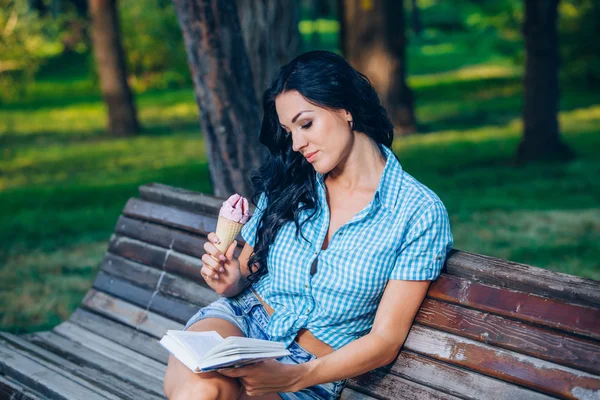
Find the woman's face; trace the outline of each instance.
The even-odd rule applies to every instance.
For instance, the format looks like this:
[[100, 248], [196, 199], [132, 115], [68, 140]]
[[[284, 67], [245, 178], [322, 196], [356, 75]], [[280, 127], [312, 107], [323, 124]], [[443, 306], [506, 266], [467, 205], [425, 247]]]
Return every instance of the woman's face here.
[[313, 166], [317, 172], [324, 174], [332, 170], [349, 154], [354, 136], [351, 131], [349, 123], [353, 118], [347, 110], [330, 110], [316, 106], [310, 103], [296, 90], [284, 92], [276, 97], [276, 109], [279, 121], [283, 128], [292, 138], [293, 150], [302, 154]]

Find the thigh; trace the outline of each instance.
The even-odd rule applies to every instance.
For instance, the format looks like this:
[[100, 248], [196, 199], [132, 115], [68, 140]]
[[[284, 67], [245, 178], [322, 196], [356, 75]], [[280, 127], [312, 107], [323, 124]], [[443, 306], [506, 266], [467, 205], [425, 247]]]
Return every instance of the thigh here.
[[[198, 374], [194, 373], [178, 360], [171, 355], [168, 364], [164, 380], [164, 390], [168, 398], [173, 399], [192, 399], [193, 393], [203, 393], [198, 399], [210, 398], [237, 399], [241, 391], [241, 386], [240, 381], [236, 378], [230, 378], [222, 375], [216, 372], [210, 372]], [[243, 332], [234, 324], [226, 320], [218, 318], [206, 318], [194, 323], [185, 330], [190, 331], [217, 331], [222, 337], [237, 336], [244, 336]]]

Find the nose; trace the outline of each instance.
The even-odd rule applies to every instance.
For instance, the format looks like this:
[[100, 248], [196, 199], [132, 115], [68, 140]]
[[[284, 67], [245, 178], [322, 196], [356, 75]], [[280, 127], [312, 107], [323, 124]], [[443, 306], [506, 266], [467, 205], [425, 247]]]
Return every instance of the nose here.
[[295, 134], [293, 130], [291, 131], [293, 145], [292, 146], [293, 151], [298, 152], [307, 145], [307, 141], [300, 129], [295, 130]]

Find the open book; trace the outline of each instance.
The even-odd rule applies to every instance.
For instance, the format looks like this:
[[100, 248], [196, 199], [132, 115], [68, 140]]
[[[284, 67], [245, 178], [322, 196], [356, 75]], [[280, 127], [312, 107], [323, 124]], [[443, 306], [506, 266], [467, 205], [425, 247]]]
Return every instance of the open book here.
[[198, 332], [175, 330], [168, 330], [159, 343], [191, 370], [196, 373], [205, 372], [232, 367], [236, 367], [261, 361], [291, 355], [283, 343], [251, 338], [231, 336], [224, 339], [215, 331]]

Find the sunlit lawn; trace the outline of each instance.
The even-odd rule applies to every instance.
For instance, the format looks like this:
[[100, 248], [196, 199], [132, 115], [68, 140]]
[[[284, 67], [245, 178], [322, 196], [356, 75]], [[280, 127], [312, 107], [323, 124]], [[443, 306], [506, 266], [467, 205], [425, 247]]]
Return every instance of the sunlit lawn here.
[[[75, 79], [57, 82], [50, 79], [38, 83], [30, 99], [0, 109], [0, 239], [0, 330], [23, 331], [47, 329], [70, 315], [90, 286], [118, 217], [128, 198], [137, 195], [137, 186], [153, 181], [210, 193], [208, 166], [192, 90], [145, 93], [136, 97], [140, 118], [145, 130], [141, 136], [127, 139], [110, 139], [103, 136], [104, 107], [89, 81]], [[567, 164], [536, 164], [518, 168], [511, 163], [521, 130], [521, 101], [520, 70], [500, 61], [482, 59], [479, 65], [461, 65], [451, 49], [436, 49], [451, 55], [452, 70], [436, 71], [429, 54], [414, 54], [415, 64], [422, 59], [428, 73], [414, 74], [410, 81], [417, 95], [417, 115], [424, 134], [395, 140], [394, 148], [405, 169], [438, 193], [449, 210], [457, 248], [472, 251], [600, 280], [600, 161], [600, 105], [588, 91], [563, 91], [560, 121], [565, 140], [575, 149], [579, 158]]]

